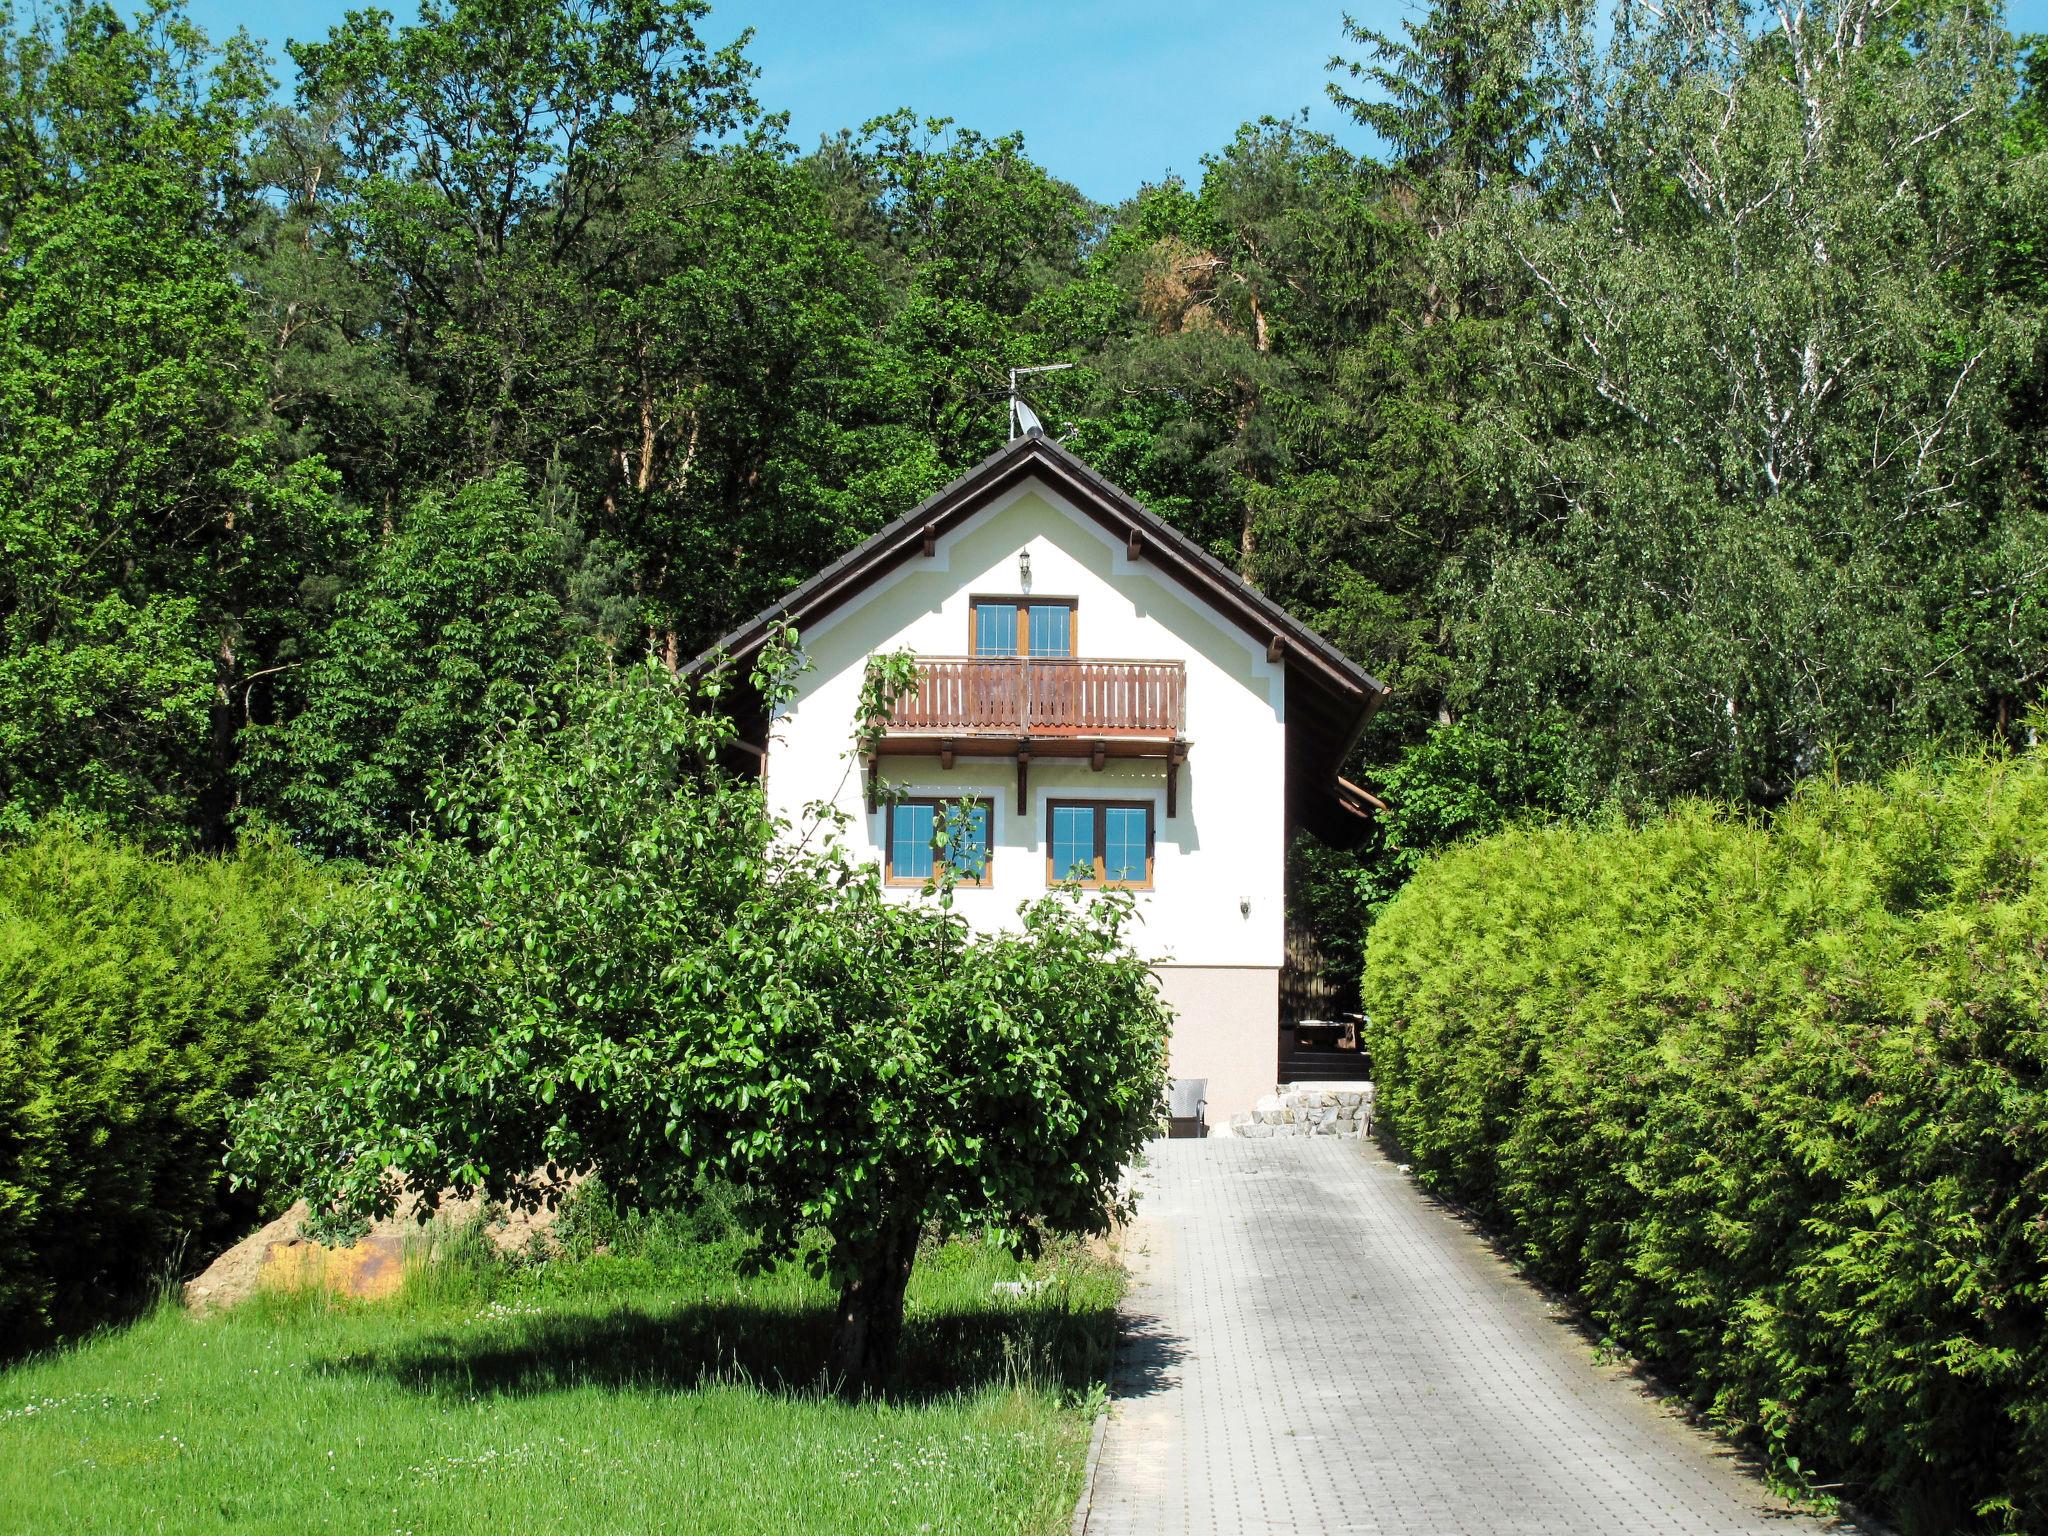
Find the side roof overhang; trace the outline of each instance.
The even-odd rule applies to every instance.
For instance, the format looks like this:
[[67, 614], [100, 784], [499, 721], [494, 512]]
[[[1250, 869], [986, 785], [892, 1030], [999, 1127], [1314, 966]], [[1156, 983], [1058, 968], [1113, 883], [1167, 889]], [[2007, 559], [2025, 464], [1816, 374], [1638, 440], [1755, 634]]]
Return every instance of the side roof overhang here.
[[[724, 661], [744, 663], [777, 628], [794, 625], [799, 631], [909, 560], [1012, 486], [1035, 478], [1111, 531], [1139, 558], [1149, 561], [1242, 628], [1288, 667], [1289, 792], [1297, 817], [1322, 834], [1351, 839], [1359, 802], [1338, 792], [1338, 773], [1364, 728], [1389, 689], [1219, 561], [1053, 440], [1036, 431], [1012, 441], [724, 636], [691, 663], [690, 672], [701, 672]], [[741, 720], [743, 735], [765, 735], [766, 720]]]

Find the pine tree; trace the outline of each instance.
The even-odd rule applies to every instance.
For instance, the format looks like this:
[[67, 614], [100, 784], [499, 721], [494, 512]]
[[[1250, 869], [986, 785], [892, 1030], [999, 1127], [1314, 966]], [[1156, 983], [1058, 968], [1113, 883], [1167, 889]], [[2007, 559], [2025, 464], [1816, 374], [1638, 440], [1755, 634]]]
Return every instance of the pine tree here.
[[1420, 19], [1403, 20], [1400, 37], [1365, 26], [1347, 12], [1342, 19], [1347, 39], [1370, 50], [1369, 59], [1330, 58], [1328, 70], [1374, 88], [1374, 95], [1355, 94], [1337, 81], [1327, 86], [1331, 99], [1386, 141], [1399, 168], [1416, 180], [1448, 171], [1474, 187], [1523, 174], [1530, 146], [1540, 131], [1550, 89], [1536, 70], [1536, 30], [1548, 8], [1539, 0], [1437, 0]]

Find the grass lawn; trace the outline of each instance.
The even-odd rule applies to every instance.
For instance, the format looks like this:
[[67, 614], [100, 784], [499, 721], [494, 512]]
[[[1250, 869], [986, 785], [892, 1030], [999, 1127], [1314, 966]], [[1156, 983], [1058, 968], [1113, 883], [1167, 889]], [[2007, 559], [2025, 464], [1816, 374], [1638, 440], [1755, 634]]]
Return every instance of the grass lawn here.
[[[494, 1263], [478, 1253], [413, 1274], [401, 1295], [383, 1303], [334, 1303], [315, 1297], [263, 1297], [226, 1316], [198, 1321], [173, 1308], [0, 1375], [0, 1532], [284, 1532], [467, 1533], [1051, 1532], [1063, 1527], [1077, 1490], [1096, 1387], [1104, 1373], [1120, 1276], [1111, 1265], [1071, 1252], [1027, 1270], [995, 1253], [959, 1242], [920, 1256], [899, 1379], [887, 1398], [852, 1406], [821, 1392], [815, 1378], [829, 1323], [830, 1293], [793, 1267], [743, 1279], [734, 1236], [615, 1221], [592, 1253], [540, 1263]], [[1051, 1281], [1024, 1301], [993, 1297], [991, 1283], [1033, 1273]]]

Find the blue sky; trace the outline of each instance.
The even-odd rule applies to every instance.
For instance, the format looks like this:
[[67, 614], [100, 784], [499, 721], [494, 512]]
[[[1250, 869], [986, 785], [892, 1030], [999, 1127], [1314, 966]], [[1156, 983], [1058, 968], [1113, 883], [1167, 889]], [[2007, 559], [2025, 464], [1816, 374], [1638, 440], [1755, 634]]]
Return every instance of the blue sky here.
[[[1312, 123], [1361, 148], [1367, 137], [1327, 101], [1324, 63], [1341, 45], [1341, 0], [1015, 0], [1000, 4], [974, 0], [763, 0], [715, 2], [706, 35], [721, 44], [750, 24], [764, 105], [791, 113], [793, 137], [806, 148], [822, 135], [904, 105], [994, 134], [1022, 128], [1032, 156], [1097, 199], [1114, 202], [1170, 171], [1198, 176], [1200, 156], [1225, 144], [1239, 124], [1264, 114], [1285, 115], [1307, 106]], [[353, 0], [191, 0], [191, 14], [216, 35], [243, 25], [268, 42], [286, 76], [285, 39], [323, 35]], [[1347, 0], [1360, 20], [1392, 31], [1409, 8], [1404, 0]], [[2015, 0], [2008, 17], [2017, 31], [2048, 30], [2048, 0]], [[379, 0], [403, 20], [413, 15], [413, 0]]]

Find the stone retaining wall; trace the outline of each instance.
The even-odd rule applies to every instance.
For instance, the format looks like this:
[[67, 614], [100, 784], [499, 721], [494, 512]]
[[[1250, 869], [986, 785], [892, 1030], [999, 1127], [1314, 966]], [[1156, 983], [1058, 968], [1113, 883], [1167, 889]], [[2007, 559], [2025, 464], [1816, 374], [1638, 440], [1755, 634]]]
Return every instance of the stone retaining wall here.
[[1251, 1113], [1234, 1116], [1224, 1134], [1255, 1139], [1312, 1135], [1331, 1136], [1362, 1136], [1370, 1134], [1376, 1086], [1370, 1081], [1309, 1084], [1282, 1084], [1276, 1093], [1260, 1097]]

